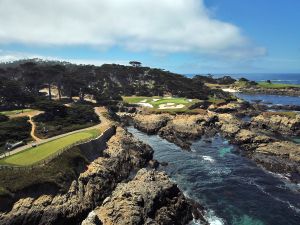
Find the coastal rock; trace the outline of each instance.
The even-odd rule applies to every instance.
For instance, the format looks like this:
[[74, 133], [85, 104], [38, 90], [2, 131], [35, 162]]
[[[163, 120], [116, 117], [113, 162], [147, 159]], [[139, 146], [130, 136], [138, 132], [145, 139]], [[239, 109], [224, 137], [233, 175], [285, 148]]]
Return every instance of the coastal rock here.
[[265, 144], [260, 145], [256, 150], [257, 153], [269, 154], [279, 156], [285, 157], [291, 160], [296, 162], [300, 162], [300, 146], [291, 142], [287, 141], [276, 141], [276, 142]]
[[252, 86], [252, 87], [239, 88], [239, 92], [240, 91], [244, 93], [253, 94], [262, 94], [273, 95], [290, 96], [300, 96], [300, 88], [284, 88], [280, 89], [270, 88], [264, 88], [256, 87]]
[[153, 114], [147, 115], [139, 114], [133, 117], [134, 125], [136, 128], [148, 134], [154, 134], [158, 132], [162, 127], [166, 126], [167, 122], [171, 119], [171, 116], [167, 114]]
[[159, 130], [158, 134], [163, 138], [181, 147], [181, 148], [189, 150], [191, 143], [190, 141], [198, 138], [202, 136], [208, 129], [214, 125], [217, 120], [217, 118], [214, 113], [207, 112], [206, 114], [190, 115], [178, 115], [168, 122], [166, 126]]
[[[172, 224], [176, 225], [187, 224], [192, 218], [192, 207], [188, 202], [175, 184], [171, 182], [166, 174], [162, 172], [152, 171], [148, 171], [145, 169], [141, 169], [137, 174], [133, 180], [127, 183], [119, 184], [111, 196], [103, 202], [102, 206], [95, 209], [94, 211], [97, 216], [103, 225], [119, 225], [158, 224], [162, 225]], [[91, 225], [96, 223], [88, 223]]]
[[256, 162], [262, 165], [269, 170], [273, 172], [280, 173], [286, 173], [290, 174], [290, 178], [293, 182], [300, 183], [300, 146], [288, 141], [278, 141], [273, 143], [265, 144], [261, 144], [256, 150], [253, 154], [252, 157]]
[[295, 115], [291, 118], [288, 114], [286, 115], [283, 113], [271, 113], [267, 112], [253, 118], [252, 122], [252, 126], [257, 126], [261, 128], [267, 129], [271, 129], [272, 131], [293, 135], [300, 135], [300, 115]]
[[233, 115], [231, 114], [218, 114], [218, 120], [219, 122], [217, 124], [220, 130], [225, 137], [229, 137], [233, 138], [240, 130], [243, 126], [243, 122], [241, 121]]
[[100, 204], [104, 199], [110, 195], [118, 183], [128, 178], [131, 172], [139, 169], [145, 166], [152, 157], [153, 151], [149, 146], [142, 143], [133, 138], [131, 134], [118, 127], [116, 134], [107, 143], [108, 147], [105, 151], [105, 157], [101, 157], [92, 162], [84, 173], [80, 174], [78, 179], [74, 180], [67, 193], [54, 196], [43, 195], [35, 199], [31, 198], [24, 198], [15, 203], [13, 207], [10, 211], [0, 213], [0, 224], [12, 225], [31, 224], [31, 225], [38, 224], [77, 224], [82, 221], [93, 208]]
[[273, 138], [270, 137], [265, 135], [261, 135], [256, 132], [249, 130], [245, 129], [241, 129], [235, 136], [233, 140], [232, 139], [232, 143], [240, 145], [240, 147], [244, 149], [245, 150], [255, 150], [260, 144], [265, 143], [269, 143], [273, 141], [274, 141]]
[[241, 111], [248, 110], [250, 106], [249, 105], [248, 103], [244, 102], [231, 102], [227, 104], [226, 104], [213, 108], [210, 107], [209, 110], [213, 111], [217, 113], [235, 113], [239, 112], [240, 113]]

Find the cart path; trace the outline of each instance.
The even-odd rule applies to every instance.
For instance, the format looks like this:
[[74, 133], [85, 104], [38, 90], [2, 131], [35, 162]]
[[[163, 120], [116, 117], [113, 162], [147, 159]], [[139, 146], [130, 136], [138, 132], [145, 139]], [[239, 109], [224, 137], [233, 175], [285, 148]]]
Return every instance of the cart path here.
[[[78, 130], [73, 131], [59, 135], [49, 138], [45, 139], [41, 139], [37, 137], [34, 135], [35, 127], [36, 127], [34, 122], [32, 121], [32, 117], [41, 113], [43, 113], [41, 111], [35, 112], [35, 115], [31, 114], [31, 115], [26, 114], [28, 115], [30, 119], [29, 121], [32, 125], [31, 135], [36, 142], [37, 146], [38, 145], [51, 141], [73, 134], [84, 131], [88, 130], [97, 129], [105, 130], [109, 128], [112, 124], [110, 120], [107, 119], [103, 114], [108, 112], [107, 111], [104, 107], [95, 107], [94, 109], [96, 114], [98, 115], [101, 122], [98, 124], [94, 126]], [[0, 159], [5, 157], [7, 156], [13, 155], [20, 152], [30, 148], [32, 147], [32, 142], [28, 144], [20, 147], [13, 150], [9, 152], [9, 155], [8, 154], [4, 154], [0, 155]]]

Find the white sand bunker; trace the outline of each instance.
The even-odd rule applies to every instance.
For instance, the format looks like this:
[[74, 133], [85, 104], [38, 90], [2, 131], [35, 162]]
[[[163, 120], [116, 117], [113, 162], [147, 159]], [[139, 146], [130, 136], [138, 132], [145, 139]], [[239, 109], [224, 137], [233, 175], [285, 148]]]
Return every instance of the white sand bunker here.
[[154, 108], [153, 107], [150, 103], [141, 102], [139, 103], [136, 104], [143, 106], [144, 107]]
[[157, 99], [155, 98], [151, 100], [154, 102], [155, 102], [161, 99]]
[[240, 91], [230, 88], [226, 88], [221, 90], [225, 91], [223, 92], [235, 93], [240, 92]]
[[175, 105], [175, 103], [167, 103], [165, 104], [161, 104], [159, 105], [159, 109], [178, 109], [183, 108], [186, 106], [182, 104]]

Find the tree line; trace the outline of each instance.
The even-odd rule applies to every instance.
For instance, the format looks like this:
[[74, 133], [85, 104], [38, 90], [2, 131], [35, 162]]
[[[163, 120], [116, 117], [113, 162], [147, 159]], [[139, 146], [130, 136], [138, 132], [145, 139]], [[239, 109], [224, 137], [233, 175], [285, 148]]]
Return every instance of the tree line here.
[[[40, 98], [47, 98], [52, 101], [53, 96], [52, 87], [56, 86], [58, 94], [58, 99], [61, 100], [63, 96], [67, 96], [70, 101], [76, 96], [83, 101], [87, 95], [93, 96], [96, 101], [100, 103], [105, 101], [120, 100], [122, 95], [161, 96], [165, 94], [169, 94], [182, 97], [206, 99], [210, 93], [210, 89], [203, 85], [202, 81], [198, 79], [191, 79], [184, 76], [159, 69], [155, 69], [147, 67], [143, 67], [135, 62], [131, 62], [131, 66], [127, 66], [112, 64], [105, 64], [101, 66], [85, 65], [75, 65], [70, 63], [52, 62], [46, 62], [33, 60], [19, 63], [19, 64], [0, 66], [0, 105], [3, 107], [14, 107], [12, 106], [22, 107], [35, 101]], [[47, 96], [43, 95], [39, 90], [47, 88]]]

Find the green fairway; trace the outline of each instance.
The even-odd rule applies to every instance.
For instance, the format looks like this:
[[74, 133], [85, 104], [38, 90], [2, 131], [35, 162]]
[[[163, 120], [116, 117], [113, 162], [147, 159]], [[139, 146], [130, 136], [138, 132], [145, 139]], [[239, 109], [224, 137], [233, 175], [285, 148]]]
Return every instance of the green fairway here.
[[300, 85], [285, 84], [273, 83], [264, 82], [260, 82], [259, 84], [258, 82], [258, 86], [263, 88], [276, 89], [291, 88], [300, 88]]
[[31, 165], [45, 159], [63, 149], [67, 147], [80, 141], [82, 141], [97, 137], [100, 133], [100, 130], [92, 129], [94, 130], [89, 130], [80, 132], [63, 137], [40, 145], [36, 147], [33, 147], [11, 156], [5, 157], [7, 158], [0, 159], [0, 165], [27, 166]]
[[188, 109], [188, 107], [200, 101], [197, 99], [191, 99], [176, 97], [163, 97], [155, 96], [151, 97], [135, 96], [125, 96], [124, 98], [123, 96], [123, 101], [132, 104], [139, 104], [143, 105], [147, 107], [145, 104], [150, 104], [148, 107], [154, 109], [154, 110], [173, 111], [183, 111]]
[[22, 113], [34, 111], [33, 109], [20, 109], [18, 110], [4, 111], [0, 112], [0, 114], [4, 115], [9, 116]]

